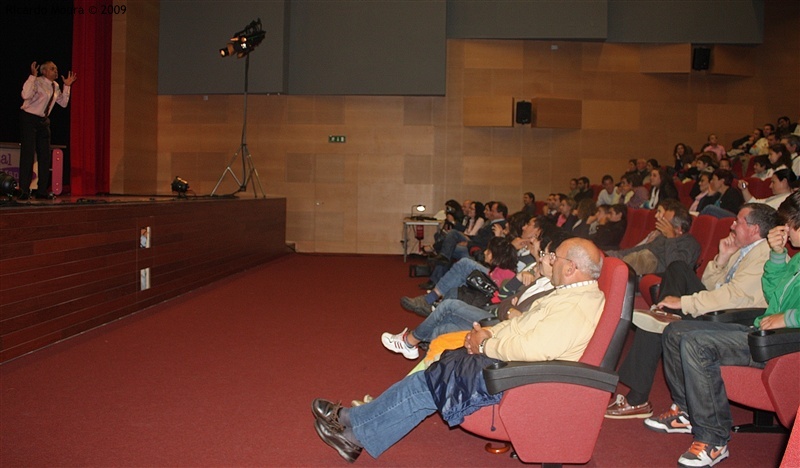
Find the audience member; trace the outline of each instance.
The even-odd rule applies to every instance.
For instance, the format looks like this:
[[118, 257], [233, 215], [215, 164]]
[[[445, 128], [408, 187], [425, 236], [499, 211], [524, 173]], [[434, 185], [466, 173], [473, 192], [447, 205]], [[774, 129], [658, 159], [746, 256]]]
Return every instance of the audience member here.
[[800, 136], [792, 134], [789, 134], [782, 137], [780, 142], [786, 147], [789, 152], [792, 163], [791, 168], [796, 176], [800, 177], [800, 155], [798, 155], [798, 151], [800, 148]]
[[768, 155], [772, 170], [774, 171], [784, 168], [792, 168], [792, 163], [791, 154], [785, 145], [779, 143], [769, 147]]
[[769, 261], [765, 262], [760, 286], [768, 304], [766, 312], [755, 320], [752, 327], [731, 323], [694, 321], [682, 321], [674, 323], [665, 329], [663, 338], [664, 356], [664, 370], [673, 401], [670, 410], [644, 421], [647, 428], [664, 433], [691, 433], [695, 437], [692, 445], [678, 460], [679, 466], [713, 466], [729, 456], [727, 444], [731, 436], [732, 416], [720, 370], [720, 366], [739, 366], [764, 367], [764, 363], [753, 362], [747, 337], [752, 328], [764, 330], [800, 327], [800, 288], [797, 284], [800, 273], [800, 256], [796, 256], [787, 263], [786, 240], [796, 247], [800, 247], [800, 196], [796, 192], [781, 205], [779, 212], [786, 225], [778, 226], [768, 231], [767, 242], [770, 250]]
[[457, 260], [469, 256], [470, 249], [474, 248], [482, 250], [486, 248], [490, 239], [494, 236], [492, 228], [492, 224], [500, 223], [505, 224], [508, 211], [507, 207], [504, 203], [495, 201], [490, 203], [487, 213], [487, 219], [489, 223], [484, 225], [475, 235], [469, 237], [459, 231], [453, 230], [449, 231], [443, 240], [442, 247], [439, 253], [441, 262], [447, 262]]
[[573, 214], [576, 204], [574, 199], [566, 197], [560, 197], [559, 206], [559, 215], [555, 225], [571, 232], [572, 227], [577, 221], [577, 217]]
[[[329, 401], [318, 399], [312, 403], [316, 430], [321, 439], [347, 461], [354, 462], [364, 449], [376, 458], [401, 439], [430, 414], [439, 411], [450, 426], [460, 424], [465, 416], [484, 406], [496, 404], [502, 395], [488, 393], [481, 368], [500, 361], [578, 360], [583, 353], [598, 323], [605, 300], [596, 283], [602, 264], [602, 253], [587, 239], [570, 239], [562, 244], [548, 259], [554, 268], [552, 282], [556, 290], [543, 299], [536, 301], [529, 312], [490, 328], [482, 329], [476, 324], [465, 340], [465, 347], [446, 352], [424, 372], [412, 373], [369, 403], [351, 408], [344, 408]], [[459, 388], [458, 395], [470, 395], [464, 399], [451, 392], [454, 386]]]
[[656, 219], [656, 228], [641, 242], [637, 246], [627, 249], [615, 251], [606, 251], [607, 255], [622, 259], [631, 266], [638, 275], [664, 272], [669, 264], [679, 260], [694, 266], [699, 256], [701, 248], [699, 243], [689, 232], [692, 222], [692, 218], [687, 209], [677, 201], [672, 199], [663, 201], [657, 206]]
[[619, 250], [619, 245], [624, 235], [627, 225], [627, 207], [622, 204], [616, 204], [611, 206], [605, 205], [598, 207], [598, 214], [604, 207], [608, 206], [608, 215], [604, 222], [599, 223], [596, 232], [588, 238], [593, 241], [600, 249], [605, 251], [614, 250]]
[[768, 156], [761, 155], [753, 157], [752, 162], [753, 169], [754, 173], [753, 173], [752, 177], [761, 179], [762, 180], [766, 180], [770, 178], [772, 173], [771, 166]]
[[[461, 258], [449, 268], [445, 268], [441, 265], [437, 265], [429, 281], [420, 285], [423, 289], [429, 289], [428, 293], [415, 297], [402, 297], [400, 302], [404, 309], [424, 317], [428, 316], [431, 312], [434, 304], [441, 298], [457, 298], [458, 288], [465, 284], [467, 278], [475, 269], [485, 273], [489, 273], [489, 267], [471, 258]], [[536, 259], [529, 254], [529, 250], [538, 251], [538, 244], [533, 244], [550, 223], [545, 216], [528, 219], [526, 213], [520, 212], [509, 217], [515, 220], [522, 217], [527, 220], [521, 227], [513, 229], [520, 232], [519, 239], [513, 237], [512, 244], [519, 250], [517, 259], [531, 263]], [[528, 265], [527, 263], [517, 267], [518, 272], [524, 270]]]
[[[701, 173], [712, 173], [716, 169], [714, 160], [712, 159], [713, 155], [712, 153], [705, 153], [698, 156], [695, 161], [695, 167], [688, 174], [692, 179], [696, 181]], [[691, 197], [696, 197], [700, 190], [697, 184], [695, 184], [690, 192]]]
[[762, 137], [757, 140], [750, 149], [750, 153], [753, 155], [767, 155], [769, 151], [770, 146], [775, 143], [774, 127], [768, 123], [763, 126], [762, 133]]
[[573, 197], [572, 197], [575, 201], [577, 203], [584, 199], [594, 199], [594, 194], [588, 177], [584, 176], [578, 178], [578, 193]]
[[661, 352], [661, 332], [671, 319], [680, 318], [687, 321], [712, 311], [739, 307], [765, 307], [766, 303], [759, 287], [762, 272], [769, 255], [769, 247], [763, 241], [767, 234], [777, 223], [777, 213], [771, 207], [761, 204], [747, 204], [740, 210], [728, 236], [719, 241], [719, 254], [708, 263], [701, 280], [696, 277], [693, 263], [679, 261], [671, 262], [664, 275], [659, 292], [657, 307], [668, 312], [676, 312], [677, 316], [647, 311], [634, 311], [634, 323], [637, 327], [632, 346], [619, 368], [620, 381], [631, 390], [625, 395], [617, 394], [607, 409], [606, 417], [614, 419], [645, 418], [652, 415], [652, 406], [648, 400]]
[[744, 203], [744, 199], [740, 190], [736, 187], [732, 187], [734, 176], [732, 172], [721, 169], [717, 169], [712, 176], [710, 183], [714, 191], [719, 195], [714, 202], [701, 210], [701, 214], [708, 214], [719, 218], [726, 217], [733, 217]]
[[481, 228], [485, 224], [486, 220], [484, 216], [484, 205], [480, 202], [471, 202], [468, 209], [467, 214], [468, 223], [465, 232], [464, 230], [465, 235], [470, 236], [470, 237], [476, 235]]
[[726, 157], [724, 157], [719, 160], [719, 169], [721, 169], [731, 171], [733, 170], [732, 164], [730, 159]]
[[591, 232], [592, 224], [595, 220], [597, 211], [597, 207], [593, 199], [589, 198], [584, 198], [577, 204], [575, 217], [578, 218], [572, 226], [571, 230], [576, 236], [588, 239]]
[[750, 151], [755, 143], [763, 137], [762, 129], [758, 128], [755, 128], [752, 133], [746, 136], [736, 140], [731, 145], [733, 149], [741, 151], [752, 155], [756, 155], [756, 153], [751, 153]]
[[706, 206], [715, 202], [718, 196], [711, 186], [710, 182], [711, 174], [707, 173], [702, 173], [697, 182], [697, 186], [699, 186], [700, 191], [697, 196], [694, 197], [694, 200], [689, 209], [690, 213], [697, 214]]
[[678, 191], [672, 179], [667, 173], [666, 168], [656, 168], [651, 171], [650, 181], [651, 186], [649, 199], [644, 203], [643, 207], [651, 209], [657, 206], [660, 200], [672, 199], [679, 200]]
[[557, 221], [559, 214], [559, 208], [561, 197], [565, 198], [568, 197], [564, 194], [558, 194], [553, 193], [549, 194], [546, 202], [545, 215], [549, 218], [551, 222], [555, 223]]
[[695, 157], [692, 148], [683, 143], [677, 143], [674, 148], [673, 153], [675, 162], [674, 165], [676, 175], [680, 178], [692, 167]]
[[740, 181], [739, 186], [746, 202], [751, 203], [764, 203], [776, 209], [780, 206], [780, 205], [791, 193], [797, 179], [794, 173], [788, 167], [774, 172], [771, 178], [770, 188], [773, 194], [771, 197], [760, 199], [755, 198], [750, 192], [746, 181]]
[[795, 126], [793, 123], [791, 123], [790, 117], [786, 116], [782, 116], [777, 119], [777, 123], [776, 134], [781, 138], [791, 134]]
[[[526, 280], [521, 279], [522, 272], [518, 274], [520, 287], [517, 295], [505, 299], [494, 308], [483, 308], [455, 299], [444, 299], [426, 318], [416, 329], [410, 331], [406, 328], [398, 334], [382, 333], [381, 343], [390, 351], [401, 354], [408, 359], [417, 359], [419, 355], [418, 344], [429, 343], [442, 334], [469, 330], [473, 324], [487, 318], [496, 317], [503, 321], [522, 314], [521, 310], [527, 310], [534, 300], [541, 298], [554, 288], [550, 280], [552, 271], [549, 262], [539, 261], [537, 265], [537, 271]], [[568, 238], [562, 230], [551, 230], [542, 233], [540, 245], [547, 246], [543, 251], [548, 253]]]
[[636, 175], [637, 173], [642, 184], [644, 183], [645, 179], [649, 177], [649, 171], [647, 167], [647, 160], [640, 158], [636, 160]]
[[526, 212], [532, 217], [537, 216], [536, 210], [535, 197], [533, 192], [525, 192], [523, 195], [523, 204], [522, 211]]
[[633, 173], [631, 174], [626, 174], [620, 177], [620, 182], [618, 188], [619, 202], [624, 204], [629, 208], [641, 208], [648, 199], [648, 191], [642, 186], [641, 179], [638, 173]]
[[579, 192], [578, 179], [574, 178], [569, 180], [569, 191], [566, 195], [570, 198], [574, 198], [574, 196]]
[[723, 145], [719, 144], [716, 134], [709, 134], [707, 143], [701, 148], [702, 153], [707, 151], [716, 154], [716, 160], [719, 161], [726, 156], [726, 151]]
[[612, 205], [617, 203], [619, 199], [619, 195], [616, 193], [616, 189], [612, 175], [607, 174], [603, 176], [602, 181], [603, 190], [600, 191], [596, 204], [599, 206], [604, 205]]

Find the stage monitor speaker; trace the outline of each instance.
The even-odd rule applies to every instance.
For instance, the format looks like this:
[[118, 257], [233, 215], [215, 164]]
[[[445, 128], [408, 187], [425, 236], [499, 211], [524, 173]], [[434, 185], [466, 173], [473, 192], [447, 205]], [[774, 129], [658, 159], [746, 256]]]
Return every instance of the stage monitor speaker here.
[[711, 49], [704, 47], [698, 47], [693, 49], [692, 64], [692, 70], [708, 70], [710, 65], [711, 53]]
[[531, 102], [527, 101], [518, 101], [516, 104], [516, 123], [521, 124], [530, 124], [532, 116], [532, 106]]

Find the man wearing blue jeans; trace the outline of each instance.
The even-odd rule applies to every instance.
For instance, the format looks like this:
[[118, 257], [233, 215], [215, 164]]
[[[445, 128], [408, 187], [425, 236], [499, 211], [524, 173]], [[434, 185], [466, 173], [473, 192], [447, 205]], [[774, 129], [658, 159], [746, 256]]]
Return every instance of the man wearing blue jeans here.
[[[354, 462], [364, 447], [373, 457], [377, 457], [397, 442], [428, 416], [439, 411], [450, 425], [457, 425], [467, 416], [481, 407], [497, 403], [502, 394], [488, 394], [482, 372], [484, 365], [501, 360], [538, 361], [559, 359], [575, 361], [579, 360], [594, 332], [602, 312], [605, 299], [597, 284], [603, 260], [602, 252], [587, 239], [569, 239], [547, 258], [553, 267], [554, 292], [536, 302], [531, 312], [501, 323], [491, 328], [481, 329], [477, 323], [466, 337], [464, 347], [443, 354], [440, 360], [425, 371], [413, 373], [394, 385], [370, 403], [350, 408], [344, 408], [327, 400], [317, 399], [312, 404], [316, 430], [320, 438], [348, 462]], [[460, 393], [452, 387], [457, 381]]]
[[800, 193], [795, 193], [780, 205], [779, 213], [786, 223], [772, 228], [767, 237], [771, 257], [764, 267], [762, 281], [763, 293], [769, 304], [766, 312], [754, 321], [753, 326], [705, 321], [678, 321], [667, 326], [662, 336], [664, 370], [674, 403], [666, 413], [645, 420], [646, 427], [660, 433], [691, 433], [695, 437], [691, 447], [678, 459], [678, 465], [684, 467], [712, 467], [729, 456], [727, 444], [730, 437], [732, 418], [724, 383], [721, 376], [720, 366], [727, 365], [763, 368], [766, 364], [753, 361], [748, 343], [748, 332], [756, 329], [799, 328], [800, 321], [800, 257], [792, 259], [788, 264], [785, 245], [788, 239], [796, 247], [800, 247]]

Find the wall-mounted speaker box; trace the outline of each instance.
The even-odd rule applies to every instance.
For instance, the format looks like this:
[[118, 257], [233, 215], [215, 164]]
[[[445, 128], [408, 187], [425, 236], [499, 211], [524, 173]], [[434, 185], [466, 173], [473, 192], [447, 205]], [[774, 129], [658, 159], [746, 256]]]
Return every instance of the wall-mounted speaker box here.
[[531, 102], [527, 101], [518, 101], [516, 104], [516, 123], [521, 124], [530, 124], [532, 117], [532, 106]]
[[711, 53], [711, 49], [706, 47], [697, 47], [693, 49], [692, 60], [692, 70], [708, 70], [710, 65]]

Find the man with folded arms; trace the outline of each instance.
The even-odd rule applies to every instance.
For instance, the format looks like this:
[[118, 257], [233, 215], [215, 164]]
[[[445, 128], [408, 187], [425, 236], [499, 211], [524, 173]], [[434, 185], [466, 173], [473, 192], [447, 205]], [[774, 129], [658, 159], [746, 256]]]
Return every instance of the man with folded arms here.
[[677, 312], [676, 316], [658, 311], [634, 311], [633, 323], [638, 327], [635, 333], [633, 344], [619, 369], [620, 381], [630, 389], [627, 395], [617, 394], [607, 409], [606, 417], [613, 419], [646, 418], [652, 415], [652, 406], [648, 400], [662, 350], [660, 333], [671, 319], [692, 319], [709, 312], [733, 308], [766, 307], [767, 303], [761, 290], [761, 278], [765, 263], [769, 257], [769, 247], [765, 240], [768, 233], [777, 223], [777, 211], [765, 204], [744, 204], [731, 227], [731, 233], [720, 241], [718, 255], [710, 261], [699, 281], [691, 265], [681, 262], [672, 262], [665, 272], [659, 295], [661, 299], [657, 304], [658, 309]]
[[429, 415], [439, 411], [450, 426], [460, 424], [466, 416], [485, 406], [496, 404], [503, 394], [489, 394], [482, 372], [483, 367], [501, 361], [540, 361], [559, 360], [578, 361], [589, 343], [601, 316], [605, 299], [597, 284], [603, 261], [602, 252], [588, 240], [575, 238], [566, 241], [547, 259], [553, 266], [552, 282], [556, 290], [534, 303], [529, 312], [489, 328], [482, 328], [476, 323], [466, 337], [464, 347], [446, 352], [424, 372], [410, 374], [369, 403], [351, 408], [344, 408], [327, 400], [317, 399], [312, 404], [316, 430], [320, 438], [348, 462], [354, 462], [364, 448], [376, 458], [401, 439]]
[[672, 407], [663, 414], [645, 420], [645, 426], [654, 431], [665, 433], [691, 433], [695, 437], [692, 446], [678, 459], [678, 465], [684, 467], [711, 467], [729, 456], [727, 443], [730, 439], [732, 419], [724, 383], [721, 377], [720, 366], [746, 366], [763, 368], [765, 364], [753, 361], [748, 343], [748, 333], [755, 329], [800, 328], [800, 256], [796, 255], [787, 263], [787, 252], [785, 246], [787, 239], [795, 248], [800, 247], [800, 193], [795, 193], [781, 204], [778, 211], [785, 225], [776, 226], [768, 234], [769, 259], [764, 266], [761, 284], [769, 305], [765, 313], [755, 320], [752, 327], [739, 324], [701, 321], [678, 321], [665, 328], [663, 336], [665, 376], [673, 399]]

